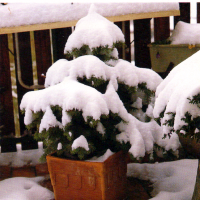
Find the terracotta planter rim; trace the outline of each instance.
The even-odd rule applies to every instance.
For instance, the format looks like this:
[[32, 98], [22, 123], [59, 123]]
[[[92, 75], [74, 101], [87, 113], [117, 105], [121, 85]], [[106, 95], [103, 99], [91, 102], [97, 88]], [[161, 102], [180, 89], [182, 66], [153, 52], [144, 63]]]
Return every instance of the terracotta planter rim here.
[[64, 158], [53, 155], [57, 152], [50, 153], [52, 154], [49, 154], [45, 157], [49, 158], [47, 157], [54, 157], [54, 159], [61, 160], [65, 159], [66, 160], [79, 163], [82, 162], [86, 162], [91, 163], [89, 162], [96, 163], [105, 163], [109, 162], [110, 158], [111, 160], [115, 153], [116, 154], [123, 154], [123, 152], [125, 156], [125, 153], [122, 149], [121, 151], [115, 152], [113, 152], [114, 154], [108, 157], [106, 160], [102, 161], [95, 161], [83, 160], [79, 160], [67, 158]]

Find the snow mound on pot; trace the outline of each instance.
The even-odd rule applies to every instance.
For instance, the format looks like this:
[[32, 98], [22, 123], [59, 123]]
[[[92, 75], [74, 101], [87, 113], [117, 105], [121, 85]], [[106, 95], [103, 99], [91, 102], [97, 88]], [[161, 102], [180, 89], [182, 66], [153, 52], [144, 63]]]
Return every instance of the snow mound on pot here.
[[174, 30], [170, 38], [171, 42], [171, 44], [189, 44], [191, 45], [200, 44], [200, 24], [191, 24], [181, 21], [179, 21], [176, 25]]

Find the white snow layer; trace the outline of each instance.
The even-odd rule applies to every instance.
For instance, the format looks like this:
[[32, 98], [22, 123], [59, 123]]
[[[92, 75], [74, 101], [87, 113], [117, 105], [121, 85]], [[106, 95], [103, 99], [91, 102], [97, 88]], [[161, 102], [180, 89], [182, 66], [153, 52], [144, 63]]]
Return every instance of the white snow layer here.
[[172, 150], [177, 154], [179, 154], [177, 150], [180, 145], [179, 140], [177, 134], [172, 134], [171, 139], [167, 138], [163, 139], [164, 134], [162, 128], [153, 120], [147, 123], [142, 122], [140, 121], [130, 114], [128, 114], [128, 124], [121, 122], [121, 123], [117, 125], [118, 129], [122, 132], [115, 138], [120, 142], [126, 142], [130, 141], [131, 145], [131, 147], [128, 151], [136, 158], [140, 158], [145, 156], [145, 152], [151, 154], [153, 153], [154, 148], [153, 148], [155, 143], [162, 147], [167, 151], [171, 149]]
[[116, 62], [114, 68], [107, 65], [102, 61], [98, 58], [92, 55], [85, 55], [80, 57], [79, 57], [74, 60], [68, 61], [64, 59], [61, 59], [57, 61], [47, 70], [45, 82], [45, 87], [53, 86], [58, 83], [62, 82], [65, 77], [68, 76], [75, 78], [79, 77], [81, 78], [85, 77], [89, 79], [93, 76], [97, 78], [101, 78], [105, 80], [111, 80], [116, 90], [117, 90], [117, 79], [121, 83], [131, 86], [136, 86], [140, 83], [147, 83], [147, 88], [155, 91], [158, 85], [162, 82], [162, 78], [156, 74], [153, 70], [149, 69], [143, 69], [135, 66], [131, 63], [127, 61], [120, 59]]
[[[79, 49], [84, 45], [88, 45], [90, 49], [102, 46], [104, 47], [104, 46], [108, 45], [109, 48], [112, 48], [113, 44], [120, 41], [125, 42], [124, 36], [122, 32], [118, 27], [118, 26], [113, 23], [102, 16], [95, 11], [96, 7], [92, 4], [89, 11], [87, 16], [82, 18], [77, 22], [76, 27], [74, 33], [70, 35], [67, 41], [64, 51], [66, 53], [71, 51], [75, 48]], [[79, 40], [76, 39], [79, 38]]]
[[200, 44], [200, 24], [192, 24], [181, 21], [179, 21], [176, 25], [174, 30], [173, 31], [172, 35], [170, 36], [171, 44], [189, 44], [191, 45]]
[[[157, 88], [156, 92], [156, 96], [155, 105], [153, 112], [155, 118], [159, 117], [159, 114], [163, 111], [166, 105], [166, 109], [162, 121], [163, 123], [172, 117], [166, 113], [171, 112], [176, 113], [174, 124], [175, 131], [177, 130], [186, 123], [182, 119], [187, 111], [193, 116], [191, 117], [196, 117], [200, 115], [200, 111], [198, 105], [189, 103], [188, 98], [191, 98], [199, 93], [200, 93], [200, 84], [199, 80], [200, 68], [199, 66], [200, 62], [200, 51], [197, 52], [178, 65], [172, 70], [169, 74], [161, 83]], [[163, 129], [166, 134], [169, 133], [169, 128], [163, 125]]]
[[153, 200], [191, 200], [193, 195], [196, 180], [198, 165], [198, 160], [186, 159], [182, 160], [168, 162], [151, 164], [142, 164], [132, 163], [128, 164], [127, 172], [127, 176], [132, 177], [138, 178], [144, 180], [148, 180], [153, 183], [153, 190], [151, 194], [154, 197], [150, 199]]
[[[9, 3], [4, 6], [0, 4], [0, 14], [1, 18], [0, 23], [0, 27], [7, 27], [27, 25], [35, 24], [39, 24], [52, 22], [67, 21], [78, 20], [83, 17], [86, 16], [90, 7], [91, 3]], [[161, 3], [153, 2], [151, 3], [95, 3], [97, 8], [97, 12], [103, 16], [113, 16], [129, 14], [134, 13], [141, 13], [163, 11], [174, 10], [178, 10], [179, 6], [178, 2], [172, 3], [163, 2]]]
[[76, 149], [80, 147], [86, 149], [84, 150], [89, 151], [89, 146], [86, 138], [82, 135], [80, 136], [76, 139], [74, 140], [72, 146], [72, 150]]
[[103, 162], [109, 158], [110, 156], [114, 154], [114, 152], [113, 152], [109, 149], [108, 148], [104, 155], [103, 155], [99, 157], [95, 157], [97, 156], [91, 158], [91, 159], [85, 161], [94, 162]]
[[[32, 118], [32, 114], [40, 111], [48, 112], [48, 115], [51, 114], [48, 109], [50, 105], [57, 105], [61, 107], [65, 111], [69, 111], [75, 109], [80, 110], [78, 111], [83, 111], [83, 116], [86, 122], [87, 120], [87, 116], [92, 116], [96, 120], [100, 119], [101, 114], [108, 115], [109, 111], [107, 104], [102, 94], [93, 88], [80, 83], [70, 77], [66, 77], [62, 82], [58, 84], [39, 91], [33, 91], [29, 92], [24, 95], [20, 105], [20, 109], [26, 109], [24, 122], [27, 126], [29, 124]], [[59, 122], [55, 118], [51, 121], [43, 119], [47, 117], [47, 113], [42, 120], [40, 126], [48, 130], [48, 127], [54, 127], [58, 125], [60, 126]], [[63, 126], [67, 125], [63, 122], [68, 122], [69, 119], [65, 119], [65, 117], [70, 118], [66, 115], [63, 115], [62, 120]], [[43, 126], [42, 122], [49, 123], [44, 125]], [[42, 131], [42, 128], [39, 130]], [[31, 111], [32, 112], [26, 112]]]
[[54, 199], [54, 195], [53, 192], [52, 192], [46, 188], [43, 187], [38, 184], [40, 181], [44, 180], [44, 177], [25, 178], [26, 177], [17, 177], [15, 178], [11, 178], [0, 181], [0, 200], [49, 200]]
[[17, 144], [17, 152], [0, 153], [0, 166], [6, 166], [17, 167], [21, 167], [27, 165], [35, 166], [37, 164], [41, 163], [39, 159], [44, 153], [43, 147], [43, 143], [42, 142], [38, 142], [38, 149], [28, 150], [22, 150], [21, 145], [22, 144]]

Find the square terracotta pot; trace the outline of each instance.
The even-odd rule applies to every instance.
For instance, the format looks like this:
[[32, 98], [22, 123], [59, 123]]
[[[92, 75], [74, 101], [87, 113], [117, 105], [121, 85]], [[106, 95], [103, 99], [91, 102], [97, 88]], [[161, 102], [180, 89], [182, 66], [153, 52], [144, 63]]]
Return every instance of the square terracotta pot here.
[[102, 162], [92, 162], [72, 160], [65, 159], [59, 158], [49, 155], [47, 157], [47, 162], [52, 184], [53, 186], [55, 197], [56, 200], [90, 200], [88, 199], [97, 200], [121, 200], [126, 197], [126, 193], [127, 181], [126, 176], [127, 168], [126, 155], [121, 151], [116, 153], [109, 157], [106, 161]]

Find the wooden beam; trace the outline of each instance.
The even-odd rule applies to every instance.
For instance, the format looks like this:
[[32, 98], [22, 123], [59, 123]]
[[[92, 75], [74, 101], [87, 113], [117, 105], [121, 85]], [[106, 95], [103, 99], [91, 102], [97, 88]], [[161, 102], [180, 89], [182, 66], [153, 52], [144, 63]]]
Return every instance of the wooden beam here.
[[[57, 22], [49, 23], [37, 24], [21, 26], [11, 27], [6, 27], [0, 28], [0, 34], [5, 34], [21, 32], [33, 31], [40, 30], [52, 29], [70, 27], [75, 26], [78, 20], [73, 20], [75, 21], [69, 21]], [[180, 15], [180, 11], [178, 10], [170, 10], [168, 11], [151, 12], [145, 13], [136, 13], [124, 15], [117, 16], [113, 16], [105, 17], [109, 20], [113, 22], [126, 21], [138, 19], [154, 18], [159, 17], [175, 16], [179, 16]]]

